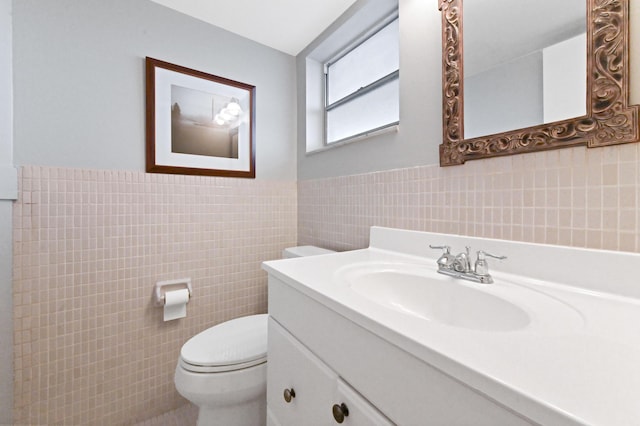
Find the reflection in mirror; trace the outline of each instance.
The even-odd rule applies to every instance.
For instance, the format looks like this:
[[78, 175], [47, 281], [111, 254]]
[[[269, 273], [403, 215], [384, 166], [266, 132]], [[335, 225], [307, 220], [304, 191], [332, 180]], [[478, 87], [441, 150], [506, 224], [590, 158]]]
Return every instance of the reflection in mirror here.
[[[500, 131], [493, 129], [469, 130], [486, 136], [468, 137], [465, 122], [475, 120], [465, 115], [465, 103], [475, 101], [467, 99], [464, 75], [475, 74], [487, 66], [471, 64], [469, 74], [464, 73], [463, 51], [467, 50], [469, 38], [480, 39], [480, 37], [467, 34], [467, 18], [463, 19], [463, 0], [440, 0], [442, 15], [442, 32], [443, 142], [440, 146], [440, 165], [445, 166], [462, 164], [469, 160], [585, 145], [590, 148], [640, 141], [639, 117], [640, 105], [629, 106], [629, 0], [582, 0], [584, 7], [582, 14], [586, 16], [586, 43], [576, 37], [571, 18], [562, 26], [569, 36], [573, 34], [576, 38], [569, 41], [586, 47], [586, 84], [579, 95], [562, 94], [562, 101], [579, 98], [576, 103], [586, 105], [586, 111], [569, 112], [559, 116], [548, 106], [542, 105], [542, 124], [529, 125], [513, 130]], [[497, 39], [488, 43], [490, 49], [500, 49], [505, 40], [513, 39], [518, 32], [529, 32], [529, 27], [542, 26], [543, 22], [556, 19], [564, 2], [571, 5], [574, 0], [553, 1], [540, 7], [542, 0], [531, 1], [537, 6], [536, 12], [530, 11], [526, 19], [506, 18], [497, 12], [480, 19], [491, 23], [491, 33], [497, 35]], [[530, 103], [534, 97], [545, 99], [544, 92], [535, 96], [511, 92], [503, 96], [515, 101], [517, 106]], [[482, 110], [493, 110], [498, 105], [490, 105], [489, 98], [472, 94], [471, 97], [481, 98]], [[492, 0], [464, 2], [479, 5], [484, 13]], [[511, 0], [503, 0], [502, 10], [516, 3]], [[500, 121], [507, 121], [508, 115], [503, 111], [497, 115]], [[469, 55], [474, 55], [475, 47], [469, 47]], [[565, 102], [553, 101], [550, 105], [555, 106]], [[526, 69], [536, 67], [526, 64], [520, 67]], [[516, 72], [510, 70], [507, 75], [512, 78]], [[517, 5], [524, 4], [526, 0], [519, 0]], [[538, 34], [536, 40], [547, 37]], [[518, 83], [520, 89], [527, 83]]]
[[586, 115], [586, 0], [519, 0], [516, 8], [511, 0], [467, 1], [464, 6], [464, 81], [465, 96], [464, 109], [464, 132], [466, 139]]

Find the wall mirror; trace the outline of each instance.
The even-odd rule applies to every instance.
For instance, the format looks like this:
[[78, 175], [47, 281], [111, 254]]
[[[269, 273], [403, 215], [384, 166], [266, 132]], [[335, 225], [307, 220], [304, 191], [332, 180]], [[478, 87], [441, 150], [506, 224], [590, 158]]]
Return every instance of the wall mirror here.
[[514, 9], [512, 0], [467, 1], [468, 7], [463, 9], [463, 0], [439, 0], [442, 17], [443, 68], [443, 142], [440, 146], [440, 164], [444, 166], [462, 164], [468, 160], [584, 145], [594, 147], [640, 141], [639, 106], [628, 106], [629, 90], [629, 0], [521, 0]]

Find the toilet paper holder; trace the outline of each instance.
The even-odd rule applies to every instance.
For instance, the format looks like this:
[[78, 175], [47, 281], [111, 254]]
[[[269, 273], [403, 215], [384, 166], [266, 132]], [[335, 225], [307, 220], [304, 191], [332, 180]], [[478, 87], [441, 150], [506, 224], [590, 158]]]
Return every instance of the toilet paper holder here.
[[167, 291], [171, 291], [183, 289], [187, 288], [189, 295], [190, 300], [192, 296], [192, 287], [190, 278], [184, 278], [182, 279], [160, 281], [155, 284], [153, 294], [153, 301], [155, 306], [159, 307], [163, 307], [165, 304], [165, 294]]

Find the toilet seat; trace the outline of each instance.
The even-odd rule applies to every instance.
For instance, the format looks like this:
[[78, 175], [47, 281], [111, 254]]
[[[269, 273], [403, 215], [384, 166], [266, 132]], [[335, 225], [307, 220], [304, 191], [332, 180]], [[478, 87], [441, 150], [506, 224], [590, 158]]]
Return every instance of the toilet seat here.
[[267, 314], [261, 314], [237, 318], [214, 326], [194, 336], [185, 343], [181, 350], [179, 363], [181, 367], [188, 371], [199, 373], [215, 373], [233, 371], [251, 367], [267, 362]]
[[266, 355], [264, 358], [258, 359], [250, 362], [225, 365], [213, 366], [197, 365], [185, 362], [183, 359], [180, 359], [180, 366], [187, 371], [198, 373], [221, 373], [226, 372], [235, 371], [259, 365], [267, 361]]

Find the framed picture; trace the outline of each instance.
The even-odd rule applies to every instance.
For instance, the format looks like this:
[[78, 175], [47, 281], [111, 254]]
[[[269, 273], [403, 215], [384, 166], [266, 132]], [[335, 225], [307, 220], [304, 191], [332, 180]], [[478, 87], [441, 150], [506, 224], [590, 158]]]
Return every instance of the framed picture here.
[[156, 173], [186, 174], [233, 177], [255, 178], [255, 135], [254, 122], [255, 100], [255, 86], [231, 80], [147, 57], [146, 64], [146, 171]]

